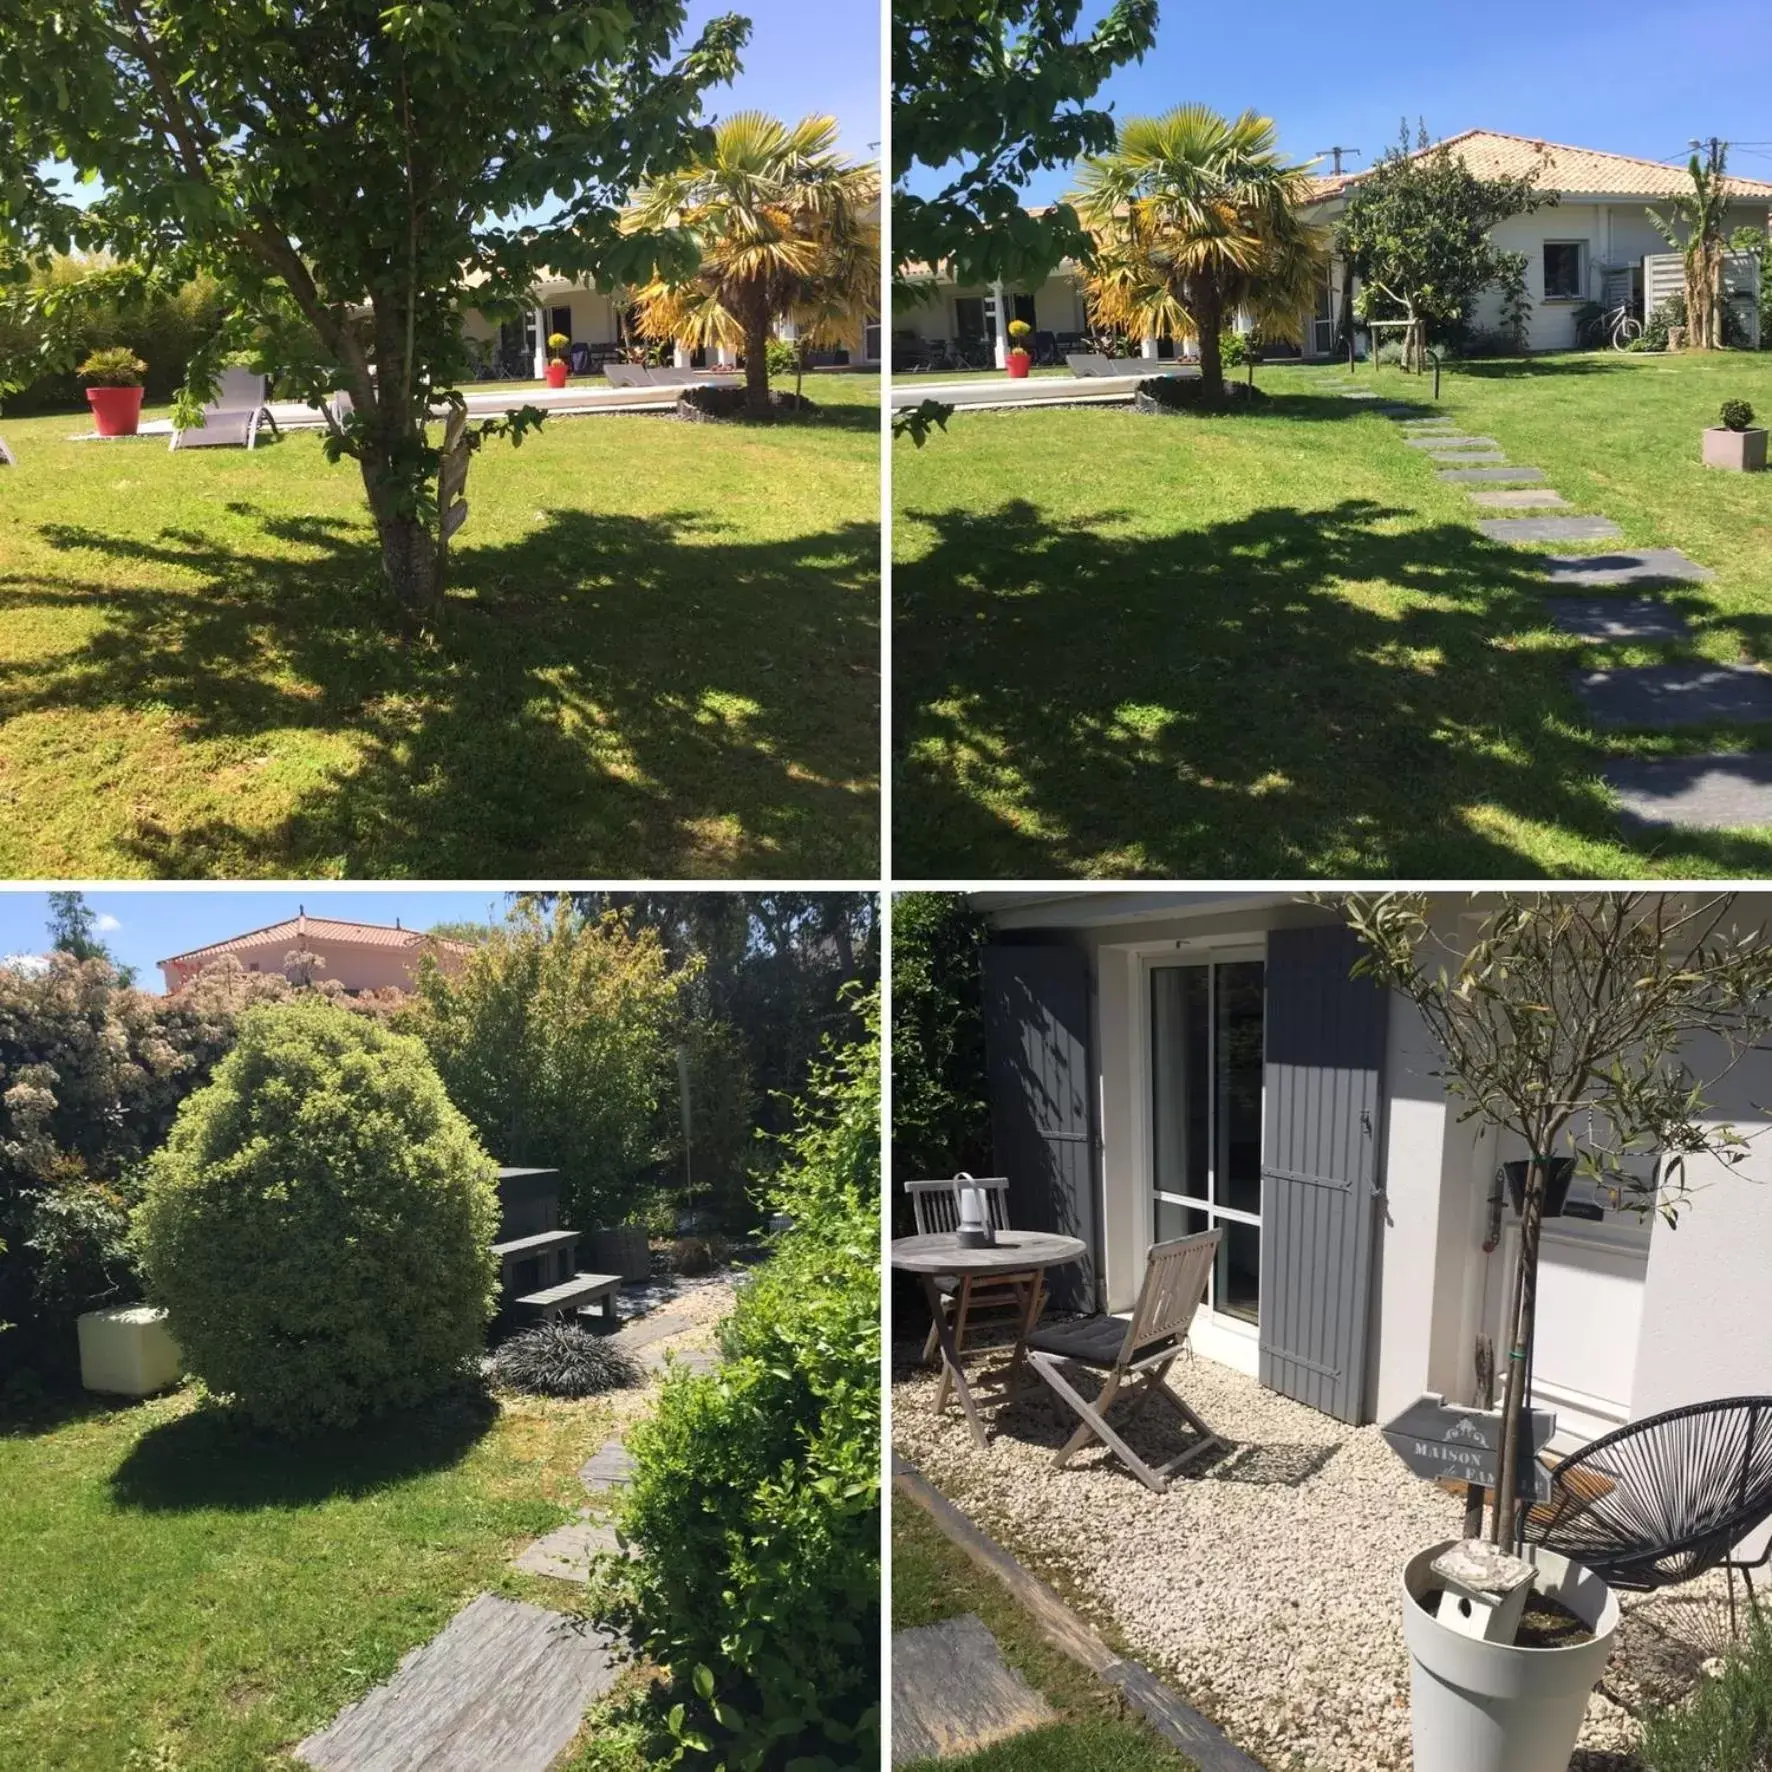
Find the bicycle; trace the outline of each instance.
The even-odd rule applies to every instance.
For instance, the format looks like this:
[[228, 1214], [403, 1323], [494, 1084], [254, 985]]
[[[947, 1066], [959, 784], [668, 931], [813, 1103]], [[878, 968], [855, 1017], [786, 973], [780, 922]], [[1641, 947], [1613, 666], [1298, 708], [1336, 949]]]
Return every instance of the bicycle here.
[[1642, 337], [1644, 330], [1643, 322], [1637, 317], [1628, 303], [1621, 303], [1613, 307], [1596, 312], [1591, 310], [1582, 328], [1581, 343], [1586, 348], [1598, 348], [1603, 340], [1615, 351], [1627, 351], [1634, 341]]

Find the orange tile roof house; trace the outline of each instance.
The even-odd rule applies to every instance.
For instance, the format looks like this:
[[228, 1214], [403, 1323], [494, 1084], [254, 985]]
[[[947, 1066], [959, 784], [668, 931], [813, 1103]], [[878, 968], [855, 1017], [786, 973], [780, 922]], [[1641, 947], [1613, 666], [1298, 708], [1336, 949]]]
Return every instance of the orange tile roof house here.
[[[1645, 258], [1670, 251], [1647, 212], [1690, 188], [1687, 167], [1488, 130], [1468, 130], [1418, 152], [1447, 148], [1481, 178], [1535, 174], [1538, 190], [1556, 194], [1557, 202], [1500, 223], [1491, 234], [1496, 246], [1525, 254], [1530, 303], [1526, 348], [1535, 351], [1567, 349], [1575, 344], [1575, 313], [1586, 301], [1642, 303]], [[920, 269], [911, 280], [931, 284], [930, 299], [895, 316], [895, 340], [909, 345], [912, 332], [925, 341], [995, 335], [997, 306], [1063, 341], [1088, 329], [1079, 270], [1068, 262], [1033, 289], [956, 287], [947, 275]], [[1337, 262], [1319, 295], [1314, 313], [1303, 317], [1303, 357], [1320, 359], [1337, 353], [1341, 335], [1342, 269]], [[1766, 228], [1772, 209], [1772, 182], [1730, 175], [1727, 228]], [[1332, 226], [1368, 169], [1315, 179], [1312, 218]], [[1500, 321], [1499, 293], [1486, 291], [1471, 319], [1475, 330], [1493, 330]], [[1145, 356], [1169, 355], [1170, 346], [1146, 340]]]
[[335, 981], [350, 993], [413, 988], [420, 958], [432, 954], [445, 971], [453, 970], [472, 949], [468, 944], [400, 927], [310, 916], [300, 909], [295, 917], [158, 961], [169, 995], [189, 984], [206, 967], [230, 955], [248, 971], [289, 975], [291, 954], [314, 955], [320, 963], [313, 968], [313, 982]]

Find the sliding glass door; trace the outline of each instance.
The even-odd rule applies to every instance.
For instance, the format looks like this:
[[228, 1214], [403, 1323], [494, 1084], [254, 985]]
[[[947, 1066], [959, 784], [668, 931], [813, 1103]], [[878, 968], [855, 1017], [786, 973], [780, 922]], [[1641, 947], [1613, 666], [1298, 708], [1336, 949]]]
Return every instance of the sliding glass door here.
[[1212, 1309], [1254, 1324], [1259, 1316], [1264, 963], [1259, 957], [1176, 965], [1153, 965], [1150, 971], [1151, 1170], [1153, 1189], [1153, 1240], [1162, 1241], [1221, 1225], [1225, 1231], [1207, 1298]]

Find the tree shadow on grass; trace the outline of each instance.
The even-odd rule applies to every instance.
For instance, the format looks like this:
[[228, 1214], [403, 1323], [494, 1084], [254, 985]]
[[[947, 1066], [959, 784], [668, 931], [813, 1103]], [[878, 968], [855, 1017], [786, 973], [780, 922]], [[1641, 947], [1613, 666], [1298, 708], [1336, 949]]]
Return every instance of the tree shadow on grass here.
[[[1023, 500], [987, 513], [908, 512], [935, 535], [928, 552], [894, 570], [898, 873], [908, 877], [1131, 875], [1170, 877], [1516, 877], [1547, 872], [1522, 826], [1550, 826], [1578, 844], [1623, 841], [1598, 773], [1612, 753], [1585, 726], [1566, 679], [1575, 664], [1607, 656], [1573, 639], [1550, 639], [1537, 559], [1454, 523], [1403, 528], [1409, 514], [1364, 499], [1320, 510], [1272, 507], [1197, 530], [1154, 536], [1113, 529], [1111, 513], [1061, 522]], [[1765, 872], [1772, 845], [1752, 839], [1681, 834], [1679, 854]]]
[[[434, 639], [402, 646], [361, 526], [322, 517], [261, 520], [281, 549], [249, 552], [200, 532], [164, 531], [150, 541], [94, 528], [45, 528], [55, 545], [156, 568], [161, 585], [80, 584], [77, 575], [0, 578], [0, 611], [98, 605], [106, 619], [82, 648], [45, 669], [39, 659], [0, 668], [0, 720], [33, 713], [171, 710], [184, 736], [290, 748], [289, 732], [347, 736], [357, 753], [348, 769], [331, 768], [273, 825], [246, 816], [142, 818], [124, 840], [128, 854], [165, 877], [340, 873], [364, 878], [869, 873], [877, 866], [877, 526], [859, 523], [781, 542], [740, 541], [716, 519], [691, 513], [649, 519], [554, 509], [516, 542], [461, 548], [454, 559], [448, 611]], [[256, 796], [251, 758], [240, 765], [242, 803]]]
[[461, 1385], [425, 1404], [365, 1422], [353, 1429], [291, 1440], [253, 1428], [232, 1408], [212, 1403], [151, 1429], [138, 1440], [110, 1477], [111, 1494], [121, 1507], [147, 1512], [217, 1509], [235, 1511], [307, 1506], [336, 1497], [356, 1497], [459, 1463], [490, 1430], [497, 1418], [497, 1404], [482, 1388]]

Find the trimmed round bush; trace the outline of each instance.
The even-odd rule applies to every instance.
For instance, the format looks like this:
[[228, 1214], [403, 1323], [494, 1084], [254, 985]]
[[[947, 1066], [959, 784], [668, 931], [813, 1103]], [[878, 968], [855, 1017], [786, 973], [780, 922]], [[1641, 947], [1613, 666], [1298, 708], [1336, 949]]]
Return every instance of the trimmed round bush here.
[[365, 1416], [418, 1402], [458, 1379], [481, 1346], [496, 1296], [497, 1272], [490, 1248], [498, 1220], [494, 1164], [447, 1095], [421, 1043], [324, 1003], [254, 1009], [240, 1019], [237, 1044], [205, 1087], [183, 1102], [166, 1143], [152, 1158], [135, 1234], [151, 1300], [164, 1306], [187, 1367], [217, 1393], [230, 1395], [252, 1421], [288, 1435], [353, 1424]]
[[574, 1323], [550, 1321], [516, 1333], [500, 1345], [491, 1358], [491, 1377], [502, 1388], [551, 1397], [582, 1398], [630, 1386], [640, 1378], [639, 1368], [627, 1354], [608, 1340]]

